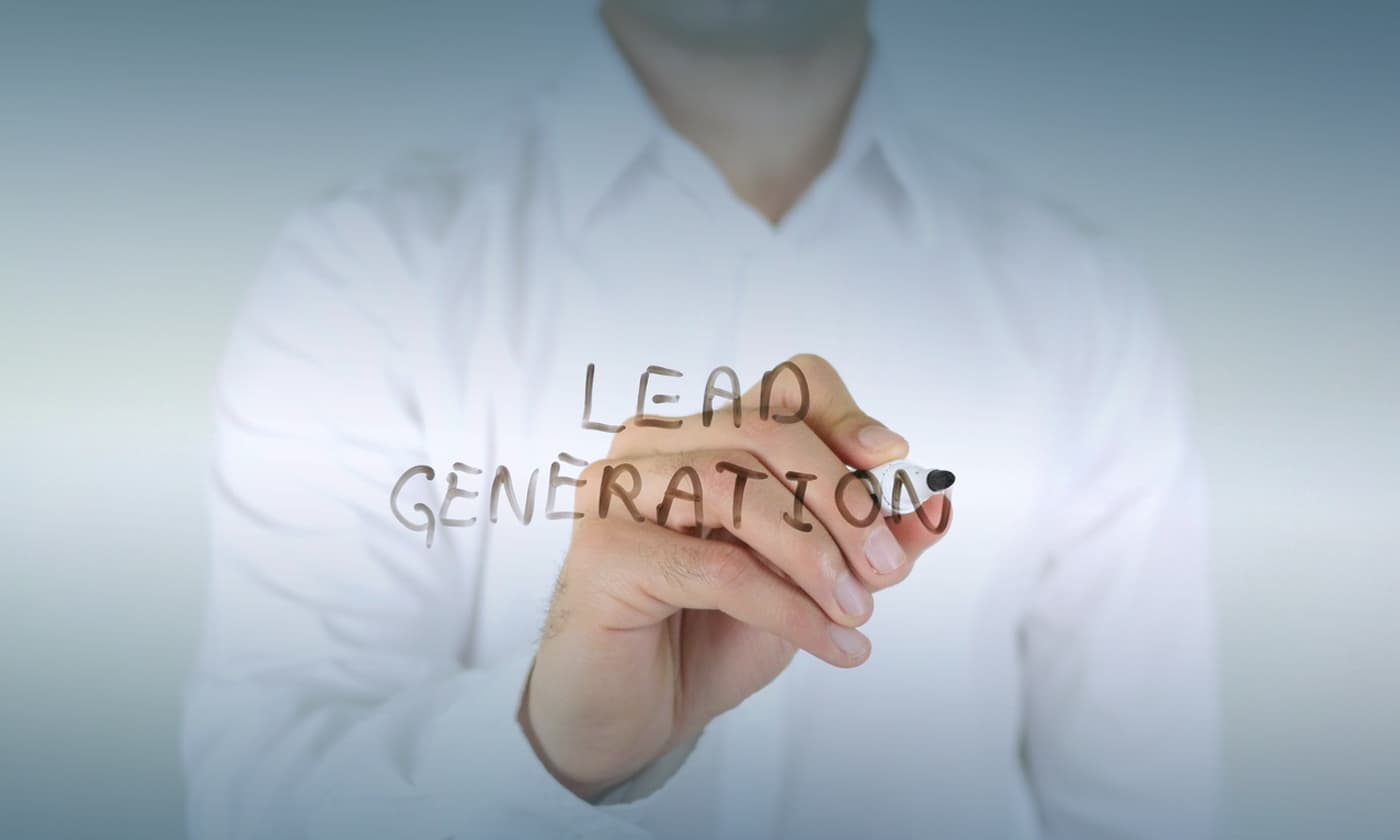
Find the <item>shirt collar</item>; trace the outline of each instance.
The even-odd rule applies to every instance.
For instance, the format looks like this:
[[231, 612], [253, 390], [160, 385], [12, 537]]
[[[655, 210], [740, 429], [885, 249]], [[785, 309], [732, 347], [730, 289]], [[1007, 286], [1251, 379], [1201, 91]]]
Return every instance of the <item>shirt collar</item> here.
[[[561, 213], [570, 233], [580, 232], [627, 170], [647, 153], [669, 128], [615, 44], [600, 16], [592, 15], [580, 49], [566, 67], [551, 97], [548, 119], [556, 158]], [[879, 49], [872, 49], [865, 75], [853, 106], [833, 168], [857, 161], [868, 151], [878, 151], [897, 185], [917, 210], [919, 192], [907, 133], [897, 95]]]

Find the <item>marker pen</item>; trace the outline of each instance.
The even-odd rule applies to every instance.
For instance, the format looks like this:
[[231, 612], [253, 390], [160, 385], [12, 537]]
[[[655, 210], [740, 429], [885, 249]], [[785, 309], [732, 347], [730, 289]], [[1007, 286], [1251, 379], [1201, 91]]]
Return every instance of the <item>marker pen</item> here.
[[[925, 468], [908, 460], [896, 460], [864, 471], [878, 482], [881, 508], [885, 515], [905, 515], [914, 513], [922, 502], [935, 495], [942, 495], [955, 483], [954, 473], [944, 470]], [[899, 505], [898, 510], [894, 507], [896, 479], [901, 470], [907, 476], [915, 491], [910, 494], [908, 485], [901, 487], [898, 499]]]

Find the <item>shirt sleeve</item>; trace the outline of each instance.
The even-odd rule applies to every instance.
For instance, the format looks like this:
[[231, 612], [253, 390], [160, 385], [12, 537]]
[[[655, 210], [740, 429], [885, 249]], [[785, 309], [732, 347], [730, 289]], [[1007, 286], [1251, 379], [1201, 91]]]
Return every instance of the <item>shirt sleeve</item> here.
[[[385, 837], [432, 840], [455, 836], [643, 837], [635, 806], [585, 803], [561, 786], [539, 762], [516, 720], [533, 655], [532, 644], [506, 660], [477, 668], [463, 651], [473, 623], [473, 528], [438, 534], [432, 551], [391, 517], [389, 490], [407, 466], [430, 463], [428, 427], [459, 387], [421, 337], [434, 334], [421, 283], [432, 272], [406, 231], [432, 230], [427, 220], [408, 217], [387, 225], [374, 203], [351, 195], [304, 214], [287, 226], [239, 318], [214, 392], [216, 433], [210, 495], [211, 573], [204, 641], [186, 697], [183, 750], [189, 789], [191, 834], [201, 840]], [[660, 786], [652, 777], [638, 796]]]
[[1121, 261], [1108, 254], [1096, 262], [1099, 284], [1073, 317], [1083, 342], [1074, 349], [1063, 391], [1072, 396], [1064, 436], [1065, 466], [1051, 495], [1049, 554], [1025, 617], [1022, 637], [1026, 687], [1025, 759], [1047, 836], [1054, 838], [1198, 838], [1212, 835], [1219, 768], [1215, 643], [1202, 471], [1190, 439], [1182, 368], [1148, 286]]

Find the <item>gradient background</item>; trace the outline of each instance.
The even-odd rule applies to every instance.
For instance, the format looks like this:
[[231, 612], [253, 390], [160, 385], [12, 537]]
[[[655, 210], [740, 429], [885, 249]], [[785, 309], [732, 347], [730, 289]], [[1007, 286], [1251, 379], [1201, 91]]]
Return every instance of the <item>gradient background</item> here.
[[[500, 104], [548, 77], [592, 6], [588, 2], [233, 3], [229, 4], [10, 2], [0, 5], [0, 315], [4, 486], [0, 486], [0, 837], [182, 837], [182, 794], [176, 742], [180, 687], [196, 642], [205, 573], [203, 489], [209, 386], [238, 298], [284, 216], [335, 182], [377, 169], [407, 149], [451, 146]], [[1400, 442], [1400, 3], [1240, 2], [876, 3], [876, 28], [908, 100], [952, 137], [1107, 225], [1153, 271], [1193, 366], [1198, 429], [1212, 484], [1227, 732], [1227, 837], [1400, 837]]]

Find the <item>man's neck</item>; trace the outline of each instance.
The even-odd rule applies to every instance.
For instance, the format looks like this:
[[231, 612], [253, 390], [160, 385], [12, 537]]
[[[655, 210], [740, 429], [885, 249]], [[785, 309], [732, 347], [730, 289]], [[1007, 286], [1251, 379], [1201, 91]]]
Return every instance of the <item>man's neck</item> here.
[[717, 167], [736, 194], [775, 225], [789, 211], [834, 158], [864, 72], [870, 42], [864, 19], [858, 19], [799, 51], [770, 55], [726, 55], [686, 48], [611, 4], [605, 2], [601, 14], [616, 43], [661, 113], [676, 132], [696, 145]]

